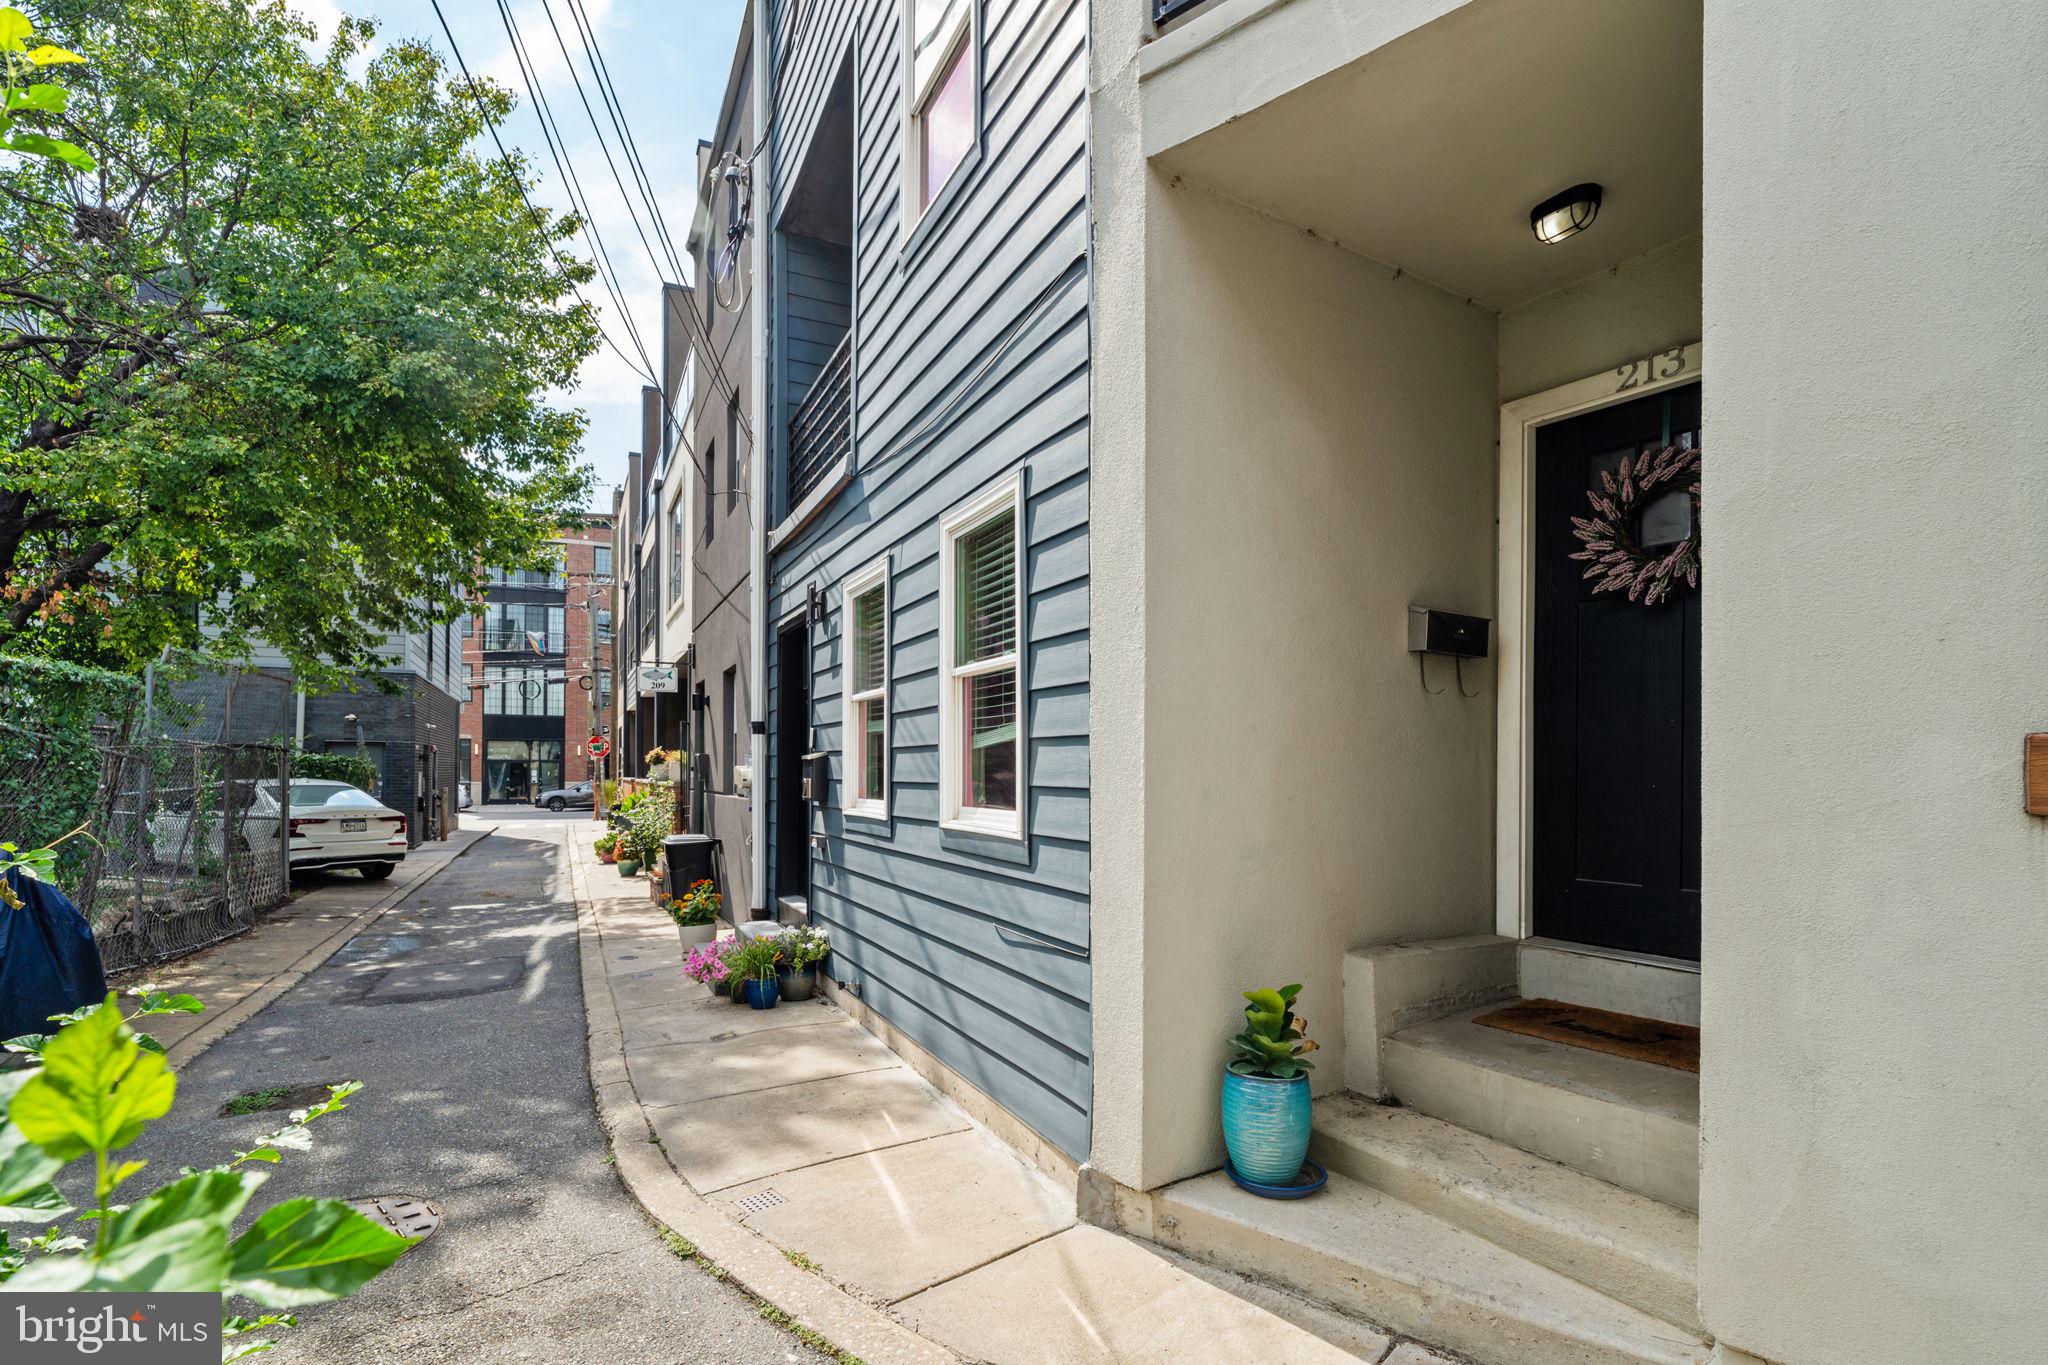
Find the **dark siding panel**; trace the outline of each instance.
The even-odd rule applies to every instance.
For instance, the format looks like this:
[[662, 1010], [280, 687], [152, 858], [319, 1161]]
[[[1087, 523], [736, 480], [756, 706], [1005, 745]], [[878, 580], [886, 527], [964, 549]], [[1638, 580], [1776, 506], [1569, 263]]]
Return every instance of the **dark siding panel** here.
[[[827, 848], [812, 855], [812, 914], [833, 933], [836, 965], [870, 1005], [1065, 1151], [1085, 1158], [1089, 1137], [1088, 344], [1084, 6], [1075, 1], [988, 0], [983, 19], [983, 140], [978, 160], [909, 254], [901, 198], [900, 0], [804, 0], [803, 8], [783, 0], [774, 17], [779, 52], [801, 30], [777, 95], [776, 162], [806, 145], [844, 53], [854, 53], [855, 242], [852, 251], [856, 455], [854, 482], [771, 560], [768, 614], [778, 620], [801, 606], [812, 583], [828, 592], [828, 619], [813, 631], [812, 721], [824, 746], [842, 746], [840, 581], [886, 554], [890, 563], [890, 818], [844, 818], [836, 789], [822, 820]], [[1026, 842], [989, 847], [940, 829], [938, 821], [938, 519], [1018, 468], [1025, 475], [1025, 680], [1030, 761]], [[775, 354], [786, 384], [806, 385], [845, 323], [831, 305], [840, 276], [800, 244], [781, 259]], [[779, 174], [770, 195], [778, 213], [791, 187]], [[770, 716], [780, 686], [770, 650]]]

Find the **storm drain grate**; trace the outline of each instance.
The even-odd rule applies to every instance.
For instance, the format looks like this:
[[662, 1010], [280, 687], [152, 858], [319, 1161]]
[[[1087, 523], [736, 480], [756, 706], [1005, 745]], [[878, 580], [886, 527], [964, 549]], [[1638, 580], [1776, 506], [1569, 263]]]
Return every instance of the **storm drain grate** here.
[[735, 1207], [743, 1217], [785, 1204], [785, 1198], [772, 1189], [767, 1189], [738, 1200]]
[[383, 1223], [399, 1235], [423, 1239], [431, 1236], [442, 1224], [442, 1213], [436, 1205], [417, 1197], [401, 1195], [379, 1197], [350, 1201], [352, 1208], [370, 1218]]

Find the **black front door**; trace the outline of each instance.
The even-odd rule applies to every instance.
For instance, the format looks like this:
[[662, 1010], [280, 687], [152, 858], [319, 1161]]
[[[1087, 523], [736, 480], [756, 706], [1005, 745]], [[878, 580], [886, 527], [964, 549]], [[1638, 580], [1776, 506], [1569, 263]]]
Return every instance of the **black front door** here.
[[807, 625], [797, 624], [783, 631], [778, 638], [776, 724], [774, 765], [775, 819], [775, 897], [808, 897], [810, 810], [802, 792], [802, 758], [811, 745], [809, 685], [810, 655]]
[[[1596, 595], [1573, 554], [1572, 517], [1587, 515], [1587, 492], [1627, 454], [1699, 441], [1700, 388], [1696, 383], [1561, 422], [1538, 430], [1534, 498], [1533, 903], [1535, 932], [1546, 937], [1697, 961], [1700, 941], [1700, 592], [1682, 588], [1664, 603], [1648, 608], [1615, 591]], [[1640, 537], [1675, 541], [1691, 522], [1681, 493], [1676, 502], [1650, 508]]]

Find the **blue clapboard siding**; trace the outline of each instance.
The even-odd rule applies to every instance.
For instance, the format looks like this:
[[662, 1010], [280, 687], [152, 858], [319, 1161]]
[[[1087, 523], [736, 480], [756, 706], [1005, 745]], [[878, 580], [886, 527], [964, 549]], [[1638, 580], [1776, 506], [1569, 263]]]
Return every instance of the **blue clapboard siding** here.
[[[840, 582], [886, 555], [890, 565], [890, 819], [843, 818], [836, 785], [822, 818], [827, 847], [811, 854], [811, 912], [834, 935], [837, 969], [873, 1008], [1069, 1154], [1084, 1159], [1090, 1135], [1088, 618], [1089, 394], [1085, 110], [1085, 4], [991, 0], [982, 11], [982, 145], [961, 182], [906, 252], [900, 180], [902, 0], [802, 0], [777, 6], [774, 29], [778, 63], [772, 202], [778, 212], [848, 55], [854, 76], [855, 236], [852, 253], [856, 452], [854, 481], [770, 559], [770, 619], [800, 611], [813, 584], [827, 592], [828, 619], [811, 631], [811, 719], [823, 748], [842, 751]], [[1029, 784], [1026, 843], [980, 840], [938, 827], [938, 519], [1021, 467], [1026, 477], [1024, 681], [1028, 703]], [[815, 374], [806, 310], [828, 276], [805, 241], [776, 237], [777, 371], [793, 386]], [[770, 716], [783, 683], [771, 650]], [[781, 744], [804, 739], [770, 733], [770, 773]]]
[[784, 419], [801, 404], [816, 376], [848, 330], [852, 315], [852, 263], [847, 250], [796, 234], [785, 234], [780, 240], [781, 278], [787, 286], [778, 293], [781, 378], [779, 393]]

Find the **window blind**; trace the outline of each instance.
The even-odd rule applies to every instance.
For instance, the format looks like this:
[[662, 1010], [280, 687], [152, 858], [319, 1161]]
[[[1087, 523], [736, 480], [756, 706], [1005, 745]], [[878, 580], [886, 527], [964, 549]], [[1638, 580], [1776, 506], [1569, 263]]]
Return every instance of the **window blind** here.
[[957, 540], [959, 628], [956, 634], [956, 664], [965, 664], [1013, 653], [1016, 644], [1015, 515], [1008, 510]]
[[854, 601], [854, 664], [853, 691], [861, 693], [875, 691], [883, 686], [884, 664], [883, 590], [878, 586], [861, 594]]

